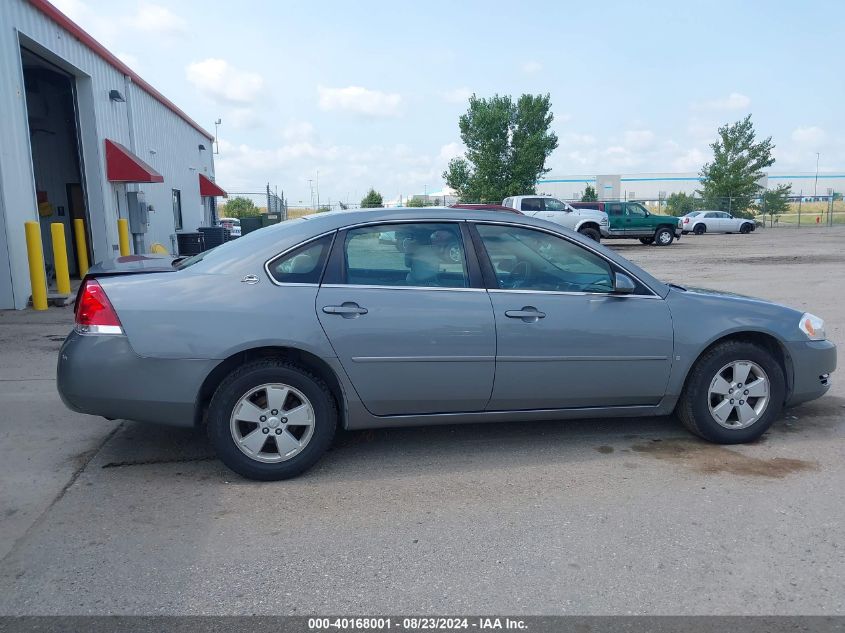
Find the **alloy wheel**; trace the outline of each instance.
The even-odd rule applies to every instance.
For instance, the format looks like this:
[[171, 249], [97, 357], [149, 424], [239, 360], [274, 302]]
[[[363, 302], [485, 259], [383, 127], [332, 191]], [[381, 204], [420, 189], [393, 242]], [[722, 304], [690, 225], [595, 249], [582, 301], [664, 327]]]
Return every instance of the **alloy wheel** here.
[[747, 360], [737, 360], [727, 364], [720, 369], [711, 381], [708, 392], [708, 402], [710, 414], [719, 425], [728, 429], [744, 429], [755, 423], [764, 413], [769, 401], [770, 382], [767, 374], [758, 364]]
[[234, 406], [230, 419], [230, 431], [236, 446], [250, 458], [263, 463], [277, 463], [289, 460], [303, 451], [313, 437], [315, 422], [315, 413], [312, 404], [302, 392], [289, 385], [276, 383], [257, 386], [241, 397]]

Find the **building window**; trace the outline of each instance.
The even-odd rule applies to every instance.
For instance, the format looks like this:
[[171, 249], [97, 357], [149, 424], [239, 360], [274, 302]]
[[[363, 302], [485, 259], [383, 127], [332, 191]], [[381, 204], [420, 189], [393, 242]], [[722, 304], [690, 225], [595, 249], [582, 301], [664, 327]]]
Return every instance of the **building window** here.
[[181, 230], [183, 227], [181, 198], [181, 192], [177, 189], [172, 189], [172, 200], [174, 219], [174, 224], [175, 230]]

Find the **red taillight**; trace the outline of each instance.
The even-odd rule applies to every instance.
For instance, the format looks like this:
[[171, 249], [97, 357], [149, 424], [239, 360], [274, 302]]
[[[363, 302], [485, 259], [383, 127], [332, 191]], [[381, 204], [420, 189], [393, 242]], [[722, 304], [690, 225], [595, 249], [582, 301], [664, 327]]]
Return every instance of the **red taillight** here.
[[75, 314], [75, 329], [81, 333], [116, 334], [123, 334], [120, 321], [109, 299], [99, 283], [94, 278], [86, 281], [81, 291]]
[[689, 222], [689, 218], [685, 218], [687, 217], [683, 218], [683, 223], [685, 224]]

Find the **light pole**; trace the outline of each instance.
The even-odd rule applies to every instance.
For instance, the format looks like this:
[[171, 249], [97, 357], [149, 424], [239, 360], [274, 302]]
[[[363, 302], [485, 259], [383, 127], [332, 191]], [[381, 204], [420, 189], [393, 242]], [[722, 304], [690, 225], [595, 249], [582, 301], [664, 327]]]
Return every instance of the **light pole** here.
[[319, 170], [316, 170], [315, 185], [316, 190], [317, 206], [317, 210], [321, 209], [320, 208], [319, 182]]
[[814, 184], [814, 202], [817, 195], [818, 171], [819, 173], [819, 161], [820, 153], [816, 152], [817, 156], [816, 167], [815, 179]]
[[222, 119], [218, 118], [214, 123], [215, 127], [215, 149], [214, 154], [219, 154], [218, 128], [218, 126], [222, 124]]

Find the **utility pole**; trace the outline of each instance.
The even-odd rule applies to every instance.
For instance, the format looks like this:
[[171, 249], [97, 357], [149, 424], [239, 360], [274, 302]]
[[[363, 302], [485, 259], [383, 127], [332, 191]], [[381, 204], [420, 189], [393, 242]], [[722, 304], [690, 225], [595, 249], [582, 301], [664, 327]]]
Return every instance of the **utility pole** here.
[[312, 209], [316, 210], [314, 207], [315, 200], [314, 193], [313, 180], [309, 178], [308, 183], [309, 181], [310, 195], [310, 205]]
[[315, 182], [316, 186], [317, 208], [318, 209], [320, 208], [320, 204], [319, 185], [319, 170], [317, 170], [316, 173], [316, 180]]
[[214, 154], [219, 154], [218, 128], [222, 123], [222, 119], [218, 118], [214, 123], [215, 127], [215, 147]]
[[820, 153], [816, 152], [817, 155], [816, 168], [814, 186], [814, 202], [817, 195], [817, 188], [819, 168], [819, 163]]

